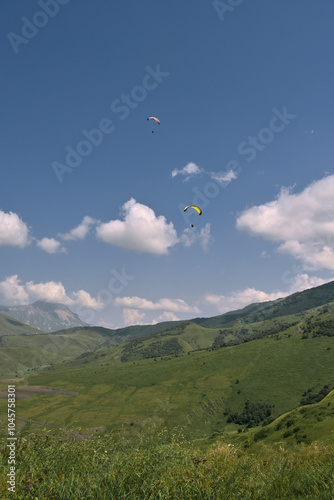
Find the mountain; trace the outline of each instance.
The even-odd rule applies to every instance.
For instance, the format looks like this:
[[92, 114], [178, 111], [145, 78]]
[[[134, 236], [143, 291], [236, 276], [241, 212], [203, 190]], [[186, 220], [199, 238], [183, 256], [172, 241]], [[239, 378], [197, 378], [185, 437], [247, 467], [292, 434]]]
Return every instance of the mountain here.
[[80, 320], [78, 316], [70, 310], [67, 306], [57, 303], [52, 303], [41, 301], [37, 301], [29, 305], [11, 306], [10, 307], [0, 306], [0, 312], [32, 327], [47, 332], [52, 332], [74, 327], [87, 326], [87, 324]]
[[[207, 437], [222, 433], [235, 434], [241, 429], [267, 423], [296, 408], [316, 401], [334, 387], [333, 351], [334, 347], [334, 282], [264, 304], [254, 304], [219, 317], [203, 319], [201, 324], [190, 321], [133, 326], [112, 331], [101, 327], [76, 327], [51, 333], [6, 335], [2, 337], [0, 349], [0, 378], [25, 377], [20, 409], [22, 416], [47, 422], [53, 425], [74, 425], [75, 421], [87, 429], [121, 430], [127, 433], [136, 432], [151, 425], [165, 424], [170, 427], [181, 424], [190, 434]], [[288, 435], [288, 422], [268, 435], [300, 440], [310, 436], [304, 429], [301, 435], [296, 431]], [[45, 391], [45, 386], [71, 391], [77, 395], [40, 393], [37, 399], [27, 397], [30, 385], [35, 390]], [[216, 326], [225, 317], [225, 324], [215, 327], [203, 326], [204, 321], [213, 321]], [[5, 410], [6, 402], [0, 398], [0, 413]], [[266, 435], [264, 431], [253, 439], [258, 442]]]
[[299, 292], [297, 292], [284, 298], [280, 298], [273, 301], [269, 301], [260, 303], [253, 303], [241, 309], [227, 312], [227, 313], [209, 318], [204, 317], [192, 319], [191, 321], [205, 328], [217, 328], [229, 326], [238, 321], [249, 323], [262, 321], [299, 313], [334, 301], [334, 280], [322, 285]]
[[[313, 309], [299, 322], [276, 334], [237, 345], [223, 347], [219, 349], [193, 349], [202, 337], [210, 334], [197, 325], [196, 331], [190, 323], [177, 337], [171, 336], [169, 341], [158, 338], [149, 346], [146, 339], [128, 349], [128, 344], [104, 347], [79, 357], [43, 366], [25, 376], [25, 386], [17, 389], [23, 393], [20, 403], [21, 416], [60, 426], [79, 426], [88, 432], [98, 430], [119, 431], [132, 434], [156, 425], [181, 426], [187, 434], [201, 438], [212, 436], [216, 433], [236, 434], [238, 430], [264, 424], [302, 405], [306, 405], [322, 396], [324, 387], [331, 391], [334, 387], [334, 376], [333, 351], [334, 347], [333, 312]], [[70, 391], [77, 396], [43, 394], [44, 386]], [[40, 392], [37, 398], [23, 397], [29, 390], [29, 385]], [[301, 437], [311, 437], [303, 423]], [[6, 401], [0, 400], [0, 413], [5, 411]], [[289, 430], [285, 424], [276, 436], [280, 436]], [[300, 436], [293, 425], [294, 434]]]
[[34, 335], [42, 332], [38, 329], [29, 326], [15, 319], [4, 314], [0, 313], [0, 345], [1, 343], [1, 336], [19, 336]]

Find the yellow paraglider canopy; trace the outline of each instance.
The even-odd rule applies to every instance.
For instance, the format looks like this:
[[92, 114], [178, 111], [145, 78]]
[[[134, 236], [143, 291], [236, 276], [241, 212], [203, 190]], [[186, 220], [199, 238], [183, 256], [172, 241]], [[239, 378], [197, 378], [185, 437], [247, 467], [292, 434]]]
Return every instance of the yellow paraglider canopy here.
[[193, 205], [190, 205], [184, 208], [184, 212], [185, 211], [189, 208], [192, 208], [197, 211], [200, 216], [202, 214], [202, 210], [197, 206]]
[[156, 121], [160, 126], [160, 120], [157, 118], [153, 116], [149, 117], [148, 116], [147, 120], [153, 120]]

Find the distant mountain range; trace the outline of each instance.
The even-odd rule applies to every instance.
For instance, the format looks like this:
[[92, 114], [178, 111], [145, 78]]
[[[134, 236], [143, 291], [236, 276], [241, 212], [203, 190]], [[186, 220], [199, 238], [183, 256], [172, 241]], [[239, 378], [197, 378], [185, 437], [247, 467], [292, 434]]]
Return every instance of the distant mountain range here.
[[[104, 329], [113, 333], [114, 340], [118, 342], [126, 342], [142, 336], [148, 335], [162, 331], [190, 321], [204, 328], [220, 328], [229, 327], [237, 322], [248, 323], [273, 319], [286, 315], [296, 314], [302, 311], [334, 301], [334, 281], [306, 290], [279, 299], [260, 303], [253, 303], [241, 309], [235, 310], [213, 317], [199, 317], [187, 320], [183, 320], [164, 322], [153, 325], [133, 325], [113, 330]], [[53, 303], [38, 301], [30, 305], [10, 306], [0, 306], [0, 313], [11, 317], [27, 325], [45, 332], [56, 332], [72, 328], [87, 327], [95, 329], [99, 327], [90, 327], [66, 306], [58, 303]]]
[[4, 306], [0, 306], [0, 311], [1, 313], [16, 319], [25, 324], [45, 332], [52, 332], [74, 327], [83, 327], [88, 325], [79, 319], [80, 318], [66, 306], [58, 303], [50, 303], [42, 301], [37, 301], [29, 305], [12, 306], [8, 307]]
[[322, 285], [304, 290], [285, 297], [270, 301], [258, 303], [253, 303], [241, 309], [235, 310], [216, 316], [208, 318], [195, 318], [190, 321], [206, 328], [216, 328], [232, 326], [235, 322], [239, 321], [249, 323], [273, 319], [286, 315], [297, 314], [303, 311], [323, 305], [334, 301], [334, 280]]
[[[170, 427], [181, 426], [189, 436], [212, 439], [216, 436], [231, 436], [245, 447], [266, 440], [270, 446], [277, 442], [295, 445], [320, 439], [333, 443], [333, 394], [323, 403], [317, 403], [334, 388], [334, 281], [278, 300], [255, 304], [214, 317], [146, 325], [135, 325], [115, 330], [94, 326], [74, 327], [46, 333], [36, 330], [0, 313], [0, 380], [25, 378], [27, 396], [40, 385], [38, 398], [33, 402], [23, 401], [20, 406], [21, 416], [27, 419], [36, 414], [39, 421], [52, 425], [82, 427], [87, 432], [118, 430], [134, 435], [140, 430], [160, 425]], [[66, 398], [44, 393], [45, 386], [69, 390], [78, 395]], [[0, 393], [0, 413], [5, 413], [7, 403]], [[47, 308], [56, 309], [56, 305], [47, 304]], [[33, 403], [35, 414], [31, 413]]]

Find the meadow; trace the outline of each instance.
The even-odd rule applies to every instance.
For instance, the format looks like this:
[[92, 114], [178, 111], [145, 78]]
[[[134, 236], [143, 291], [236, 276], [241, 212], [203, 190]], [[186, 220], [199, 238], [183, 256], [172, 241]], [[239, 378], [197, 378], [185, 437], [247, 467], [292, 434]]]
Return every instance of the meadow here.
[[[21, 378], [14, 378], [17, 397], [16, 493], [11, 498], [54, 499], [226, 499], [334, 499], [334, 365], [333, 304], [278, 317], [276, 303], [262, 312], [251, 310], [251, 317], [236, 317], [224, 327], [216, 318], [210, 328], [201, 320], [174, 325], [139, 336], [140, 330], [127, 330], [128, 342], [119, 342], [124, 332], [117, 332], [118, 342], [104, 329], [73, 329], [52, 334], [3, 336], [2, 355], [9, 367], [11, 362], [8, 352], [15, 350], [24, 363], [38, 347], [45, 356], [44, 364], [27, 369]], [[1, 498], [10, 498], [7, 483], [8, 458], [5, 397], [7, 382], [3, 380], [0, 385]], [[290, 302], [280, 302], [283, 312], [300, 306]], [[52, 338], [59, 351], [46, 353]]]
[[[334, 458], [333, 449], [323, 444], [314, 443], [293, 448], [280, 445], [273, 447], [264, 447], [254, 455], [229, 443], [222, 441], [209, 445], [199, 442], [187, 440], [181, 429], [159, 428], [138, 436], [135, 441], [119, 434], [111, 433], [92, 439], [80, 440], [63, 435], [53, 435], [44, 428], [40, 434], [32, 434], [20, 440], [17, 448], [16, 495], [8, 492], [5, 475], [1, 475], [0, 494], [2, 499], [14, 498], [19, 500], [28, 498], [42, 500], [144, 499], [193, 500], [227, 499], [290, 500], [298, 499], [331, 500], [334, 494]], [[7, 455], [3, 442], [0, 463], [2, 471], [6, 469]]]

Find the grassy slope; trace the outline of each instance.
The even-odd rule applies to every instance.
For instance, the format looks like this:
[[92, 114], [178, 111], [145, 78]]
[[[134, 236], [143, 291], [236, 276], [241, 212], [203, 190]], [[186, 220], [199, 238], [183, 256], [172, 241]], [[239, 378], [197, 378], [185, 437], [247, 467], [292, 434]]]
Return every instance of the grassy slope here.
[[[119, 363], [124, 355], [130, 362], [150, 357], [174, 354], [168, 350], [168, 344], [173, 338], [178, 340], [179, 348], [178, 353], [186, 353], [194, 350], [210, 348], [220, 332], [226, 332], [225, 328], [217, 329], [209, 329], [191, 322], [184, 322], [162, 331], [165, 326], [170, 326], [170, 323], [163, 323], [150, 334], [136, 338], [129, 345], [125, 340], [148, 330], [137, 330], [133, 327], [114, 331], [100, 327], [92, 327], [74, 328], [48, 334], [39, 332], [35, 334], [14, 335], [15, 329], [14, 324], [12, 335], [0, 337], [0, 378], [6, 378], [14, 376], [23, 376], [30, 370], [34, 370], [54, 364], [68, 362], [77, 366], [81, 364], [93, 363], [97, 366], [110, 363]], [[325, 315], [320, 315], [322, 308], [316, 308], [299, 314], [246, 324], [239, 321], [228, 328], [228, 335], [223, 339], [228, 343], [255, 334], [272, 330], [281, 331], [312, 316], [325, 317]], [[241, 330], [247, 331], [245, 335], [240, 337]], [[292, 333], [296, 328], [292, 327]]]
[[88, 328], [83, 331], [74, 329], [63, 334], [55, 333], [40, 333], [37, 335], [21, 335], [3, 336], [2, 339], [0, 353], [0, 378], [9, 378], [14, 375], [23, 376], [32, 369], [36, 369], [75, 358], [85, 352], [92, 351], [105, 343], [106, 336], [102, 333], [98, 333], [95, 329]]
[[[334, 385], [334, 368], [332, 352], [334, 337], [301, 339], [303, 329], [307, 322], [315, 327], [318, 321], [333, 319], [332, 303], [326, 313], [323, 306], [289, 316], [269, 319], [256, 323], [241, 321], [229, 326], [230, 333], [228, 339], [232, 340], [246, 327], [247, 335], [275, 328], [284, 332], [238, 346], [209, 351], [192, 352], [192, 350], [207, 348], [218, 334], [219, 330], [204, 328], [191, 322], [175, 325], [165, 331], [156, 331], [138, 340], [137, 351], [130, 363], [120, 363], [126, 344], [110, 346], [115, 339], [113, 331], [102, 328], [81, 328], [43, 335], [2, 337], [1, 366], [5, 372], [14, 364], [23, 370], [36, 366], [46, 366], [51, 362], [60, 364], [29, 378], [31, 384], [51, 385], [80, 392], [78, 397], [59, 395], [39, 395], [19, 401], [20, 415], [62, 425], [75, 425], [75, 421], [86, 428], [101, 426], [108, 429], [121, 428], [129, 429], [129, 424], [133, 422], [131, 429], [145, 426], [151, 422], [172, 425], [184, 424], [197, 434], [209, 435], [216, 431], [234, 432], [238, 427], [234, 424], [227, 424], [223, 411], [229, 409], [234, 412], [241, 412], [246, 400], [275, 404], [274, 417], [298, 406], [302, 393], [312, 386], [320, 388], [325, 384]], [[185, 354], [176, 358], [171, 356], [160, 359], [141, 359], [148, 348], [152, 350], [152, 344], [168, 342], [171, 338], [175, 338]], [[138, 334], [143, 331], [131, 326], [128, 335]], [[117, 332], [123, 339], [125, 328]], [[4, 408], [4, 401], [0, 399], [0, 409]], [[7, 378], [8, 374], [4, 373], [1, 378]]]
[[[240, 342], [250, 335], [267, 331], [271, 329], [281, 330], [286, 328], [289, 324], [303, 320], [314, 311], [301, 312], [285, 317], [275, 317], [278, 313], [282, 314], [291, 309], [291, 303], [295, 310], [297, 301], [299, 310], [303, 307], [309, 306], [312, 302], [323, 303], [324, 298], [331, 298], [333, 284], [329, 284], [310, 290], [265, 305], [257, 304], [248, 306], [242, 310], [243, 318], [238, 317], [239, 311], [235, 311], [218, 317], [206, 320], [200, 325], [193, 322], [166, 322], [155, 325], [132, 326], [116, 330], [111, 330], [100, 327], [85, 327], [68, 329], [52, 333], [50, 337], [41, 337], [41, 332], [0, 314], [0, 377], [23, 376], [29, 370], [74, 359], [88, 351], [100, 351], [83, 359], [78, 362], [85, 363], [95, 359], [95, 355], [100, 356], [106, 356], [104, 364], [118, 362], [122, 359], [135, 360], [142, 359], [146, 357], [172, 354], [210, 347], [219, 334], [218, 328], [210, 328], [203, 326], [209, 321], [213, 322], [212, 326], [217, 324], [217, 318], [229, 318], [228, 333], [222, 340], [226, 343]], [[129, 352], [125, 353], [124, 348], [114, 347], [115, 343], [124, 343], [136, 339], [140, 340], [128, 357]], [[173, 351], [169, 345], [173, 336], [177, 338], [176, 345], [177, 349]], [[17, 336], [39, 333], [35, 340], [33, 335], [26, 338]], [[252, 314], [260, 308], [264, 306], [264, 312], [260, 314]], [[69, 337], [68, 348], [63, 349], [64, 340]], [[8, 336], [15, 336], [15, 340], [10, 341]], [[226, 331], [220, 327], [221, 333]], [[105, 349], [100, 352], [101, 346]], [[270, 319], [266, 319], [269, 314]]]
[[[195, 352], [175, 358], [158, 360], [151, 359], [135, 362], [102, 366], [100, 359], [83, 366], [57, 367], [29, 377], [29, 383], [47, 385], [79, 392], [79, 396], [49, 395], [38, 395], [19, 401], [17, 411], [19, 415], [60, 425], [79, 426], [86, 428], [102, 426], [106, 429], [134, 429], [144, 427], [150, 423], [173, 425], [183, 424], [196, 435], [209, 435], [215, 431], [234, 431], [238, 426], [227, 423], [222, 411], [227, 407], [234, 411], [241, 412], [247, 399], [256, 402], [268, 402], [275, 405], [273, 417], [276, 417], [298, 406], [303, 392], [312, 386], [319, 390], [326, 384], [333, 386], [334, 378], [334, 365], [333, 361], [334, 337], [301, 339], [301, 333], [295, 333], [289, 337], [282, 334], [281, 340], [267, 338], [215, 351], [205, 351]], [[0, 410], [5, 409], [5, 400], [0, 400]]]
[[334, 280], [321, 286], [295, 293], [287, 297], [267, 302], [255, 304], [251, 304], [242, 309], [230, 312], [210, 318], [197, 318], [192, 320], [203, 327], [212, 328], [217, 328], [229, 325], [239, 320], [254, 321], [259, 321], [276, 318], [293, 314], [297, 314], [303, 311], [323, 305], [334, 301]]
[[232, 439], [233, 444], [246, 446], [252, 452], [257, 452], [264, 447], [268, 447], [292, 445], [293, 446], [300, 443], [309, 444], [314, 441], [321, 442], [327, 445], [334, 446], [334, 389], [326, 397], [319, 402], [314, 404], [302, 406], [283, 414], [268, 425], [264, 427], [258, 427], [239, 434]]
[[[127, 361], [136, 361], [147, 358], [152, 358], [162, 356], [172, 356], [174, 352], [169, 352], [168, 342], [172, 339], [177, 339], [180, 350], [177, 354], [187, 353], [193, 351], [211, 348], [215, 340], [223, 333], [225, 342], [230, 343], [239, 342], [250, 336], [271, 332], [292, 332], [296, 331], [295, 325], [302, 322], [310, 316], [316, 316], [320, 314], [322, 308], [316, 308], [297, 315], [291, 315], [272, 320], [267, 320], [250, 324], [246, 324], [238, 321], [233, 325], [228, 328], [221, 328], [217, 329], [209, 328], [205, 328], [192, 322], [186, 322], [169, 329], [137, 338], [129, 342], [111, 346], [105, 345], [101, 348], [90, 354], [85, 353], [84, 355], [74, 361], [70, 361], [70, 364], [77, 365], [91, 363], [98, 367], [102, 364], [119, 363], [126, 358]], [[243, 335], [239, 335], [242, 330], [246, 333]]]
[[34, 334], [38, 334], [43, 333], [42, 331], [24, 324], [17, 320], [4, 314], [0, 313], [0, 338], [3, 336], [15, 335]]

